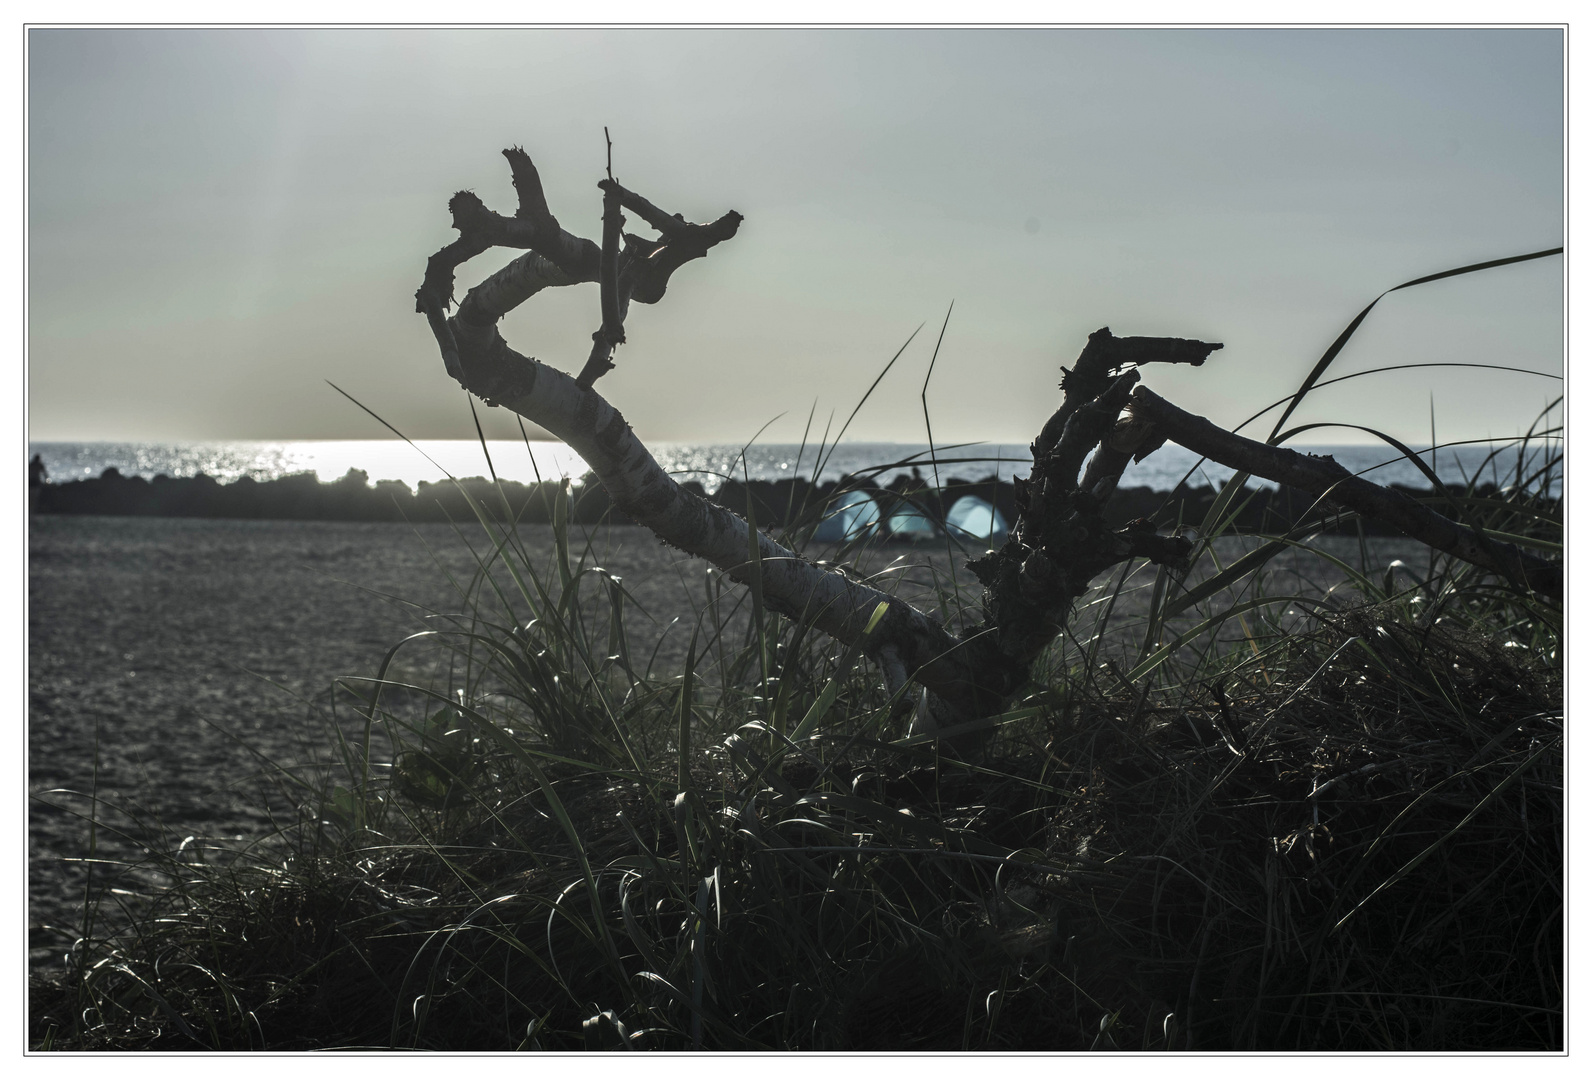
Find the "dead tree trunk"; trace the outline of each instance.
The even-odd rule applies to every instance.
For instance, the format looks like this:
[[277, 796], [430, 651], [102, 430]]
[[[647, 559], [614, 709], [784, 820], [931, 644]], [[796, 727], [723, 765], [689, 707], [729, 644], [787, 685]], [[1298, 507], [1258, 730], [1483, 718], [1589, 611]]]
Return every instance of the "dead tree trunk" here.
[[[998, 712], [1026, 684], [1033, 662], [1063, 629], [1072, 604], [1104, 570], [1135, 557], [1182, 570], [1193, 547], [1185, 538], [1158, 535], [1148, 519], [1112, 530], [1100, 514], [1127, 465], [1171, 439], [1226, 465], [1318, 491], [1330, 499], [1388, 520], [1413, 536], [1537, 589], [1558, 590], [1558, 567], [1470, 531], [1426, 509], [1387, 502], [1385, 490], [1319, 465], [1303, 469], [1286, 451], [1237, 438], [1171, 406], [1138, 384], [1140, 367], [1154, 362], [1199, 365], [1222, 345], [1170, 338], [1115, 338], [1107, 328], [1095, 332], [1062, 383], [1063, 401], [1032, 445], [1034, 466], [1028, 481], [1017, 480], [1019, 517], [1005, 546], [970, 564], [984, 587], [982, 623], [954, 637], [939, 621], [834, 569], [820, 568], [751, 528], [744, 519], [679, 487], [654, 460], [619, 412], [592, 387], [611, 367], [630, 301], [651, 305], [663, 297], [673, 271], [735, 235], [742, 217], [732, 210], [710, 224], [691, 224], [606, 178], [603, 182], [603, 245], [569, 235], [548, 209], [536, 169], [523, 149], [504, 150], [520, 202], [513, 219], [494, 214], [471, 192], [456, 193], [449, 205], [460, 238], [430, 258], [416, 304], [431, 324], [448, 373], [490, 405], [507, 407], [568, 443], [591, 466], [617, 507], [676, 547], [699, 556], [744, 584], [758, 574], [767, 606], [859, 649], [877, 664], [892, 692], [913, 681], [923, 688], [914, 731], [952, 738]], [[500, 337], [498, 319], [543, 288], [595, 281], [601, 288], [601, 323], [579, 379], [516, 352]], [[456, 266], [496, 245], [529, 250], [472, 290], [449, 317]], [[623, 232], [622, 208], [637, 214], [661, 235], [655, 241]]]

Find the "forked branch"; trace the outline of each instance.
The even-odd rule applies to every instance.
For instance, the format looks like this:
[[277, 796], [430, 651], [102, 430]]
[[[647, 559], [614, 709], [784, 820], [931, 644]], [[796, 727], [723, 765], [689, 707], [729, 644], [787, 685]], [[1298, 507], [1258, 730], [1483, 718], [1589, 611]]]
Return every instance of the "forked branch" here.
[[[460, 238], [430, 258], [416, 305], [427, 316], [450, 374], [490, 404], [503, 404], [568, 443], [593, 469], [617, 507], [670, 544], [705, 559], [739, 582], [759, 578], [767, 607], [857, 647], [879, 665], [893, 691], [909, 677], [924, 688], [915, 730], [939, 735], [997, 714], [1027, 684], [1033, 662], [1063, 629], [1073, 604], [1102, 572], [1133, 557], [1185, 569], [1193, 545], [1182, 537], [1158, 535], [1148, 519], [1111, 529], [1102, 513], [1127, 464], [1171, 439], [1224, 464], [1309, 490], [1389, 522], [1431, 545], [1547, 592], [1559, 589], [1560, 568], [1449, 521], [1412, 501], [1350, 476], [1334, 463], [1240, 439], [1172, 406], [1139, 384], [1139, 369], [1153, 363], [1201, 365], [1221, 344], [1169, 338], [1115, 338], [1107, 328], [1096, 332], [1062, 382], [1063, 402], [1034, 441], [1031, 477], [1016, 481], [1018, 519], [1004, 547], [969, 564], [984, 586], [981, 623], [954, 637], [938, 620], [833, 569], [820, 568], [759, 533], [752, 563], [753, 531], [743, 518], [682, 488], [660, 468], [618, 411], [591, 388], [622, 340], [628, 303], [661, 300], [673, 271], [736, 233], [742, 218], [733, 211], [709, 224], [689, 224], [608, 178], [603, 181], [603, 245], [567, 234], [548, 210], [537, 171], [522, 149], [505, 151], [521, 203], [513, 219], [494, 214], [468, 192], [449, 202]], [[501, 316], [542, 288], [599, 280], [602, 321], [579, 379], [513, 351], [496, 329]], [[447, 317], [457, 265], [495, 245], [530, 249], [467, 294], [456, 315]], [[653, 241], [623, 233], [622, 208], [638, 215], [661, 234]]]
[[[512, 219], [493, 212], [471, 191], [458, 191], [448, 203], [453, 225], [461, 236], [429, 259], [423, 283], [416, 295], [416, 310], [428, 317], [450, 375], [467, 383], [460, 359], [459, 337], [469, 337], [479, 348], [494, 349], [496, 321], [544, 287], [601, 282], [602, 320], [579, 382], [588, 388], [612, 366], [612, 348], [625, 341], [624, 320], [630, 300], [651, 305], [663, 297], [673, 272], [735, 234], [743, 217], [732, 210], [709, 224], [694, 224], [664, 212], [610, 178], [599, 182], [604, 193], [603, 246], [568, 233], [550, 211], [536, 168], [522, 148], [503, 150], [519, 201]], [[452, 319], [445, 314], [452, 303], [456, 267], [495, 246], [530, 250], [473, 290]], [[663, 234], [658, 241], [624, 233], [620, 206], [630, 207]], [[468, 324], [461, 335], [458, 323]]]

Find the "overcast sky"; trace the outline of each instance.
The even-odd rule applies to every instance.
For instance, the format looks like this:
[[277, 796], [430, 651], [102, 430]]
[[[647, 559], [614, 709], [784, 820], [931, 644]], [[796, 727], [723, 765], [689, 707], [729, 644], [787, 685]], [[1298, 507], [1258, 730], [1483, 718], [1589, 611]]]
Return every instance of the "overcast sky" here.
[[[738, 237], [677, 273], [663, 304], [633, 307], [615, 369], [598, 386], [646, 439], [741, 441], [784, 412], [765, 440], [796, 441], [811, 408], [843, 417], [910, 333], [927, 324], [851, 429], [855, 438], [923, 440], [922, 382], [946, 307], [956, 302], [927, 398], [937, 440], [1029, 441], [1057, 402], [1058, 365], [1075, 357], [1090, 331], [1197, 337], [1227, 344], [1203, 369], [1149, 371], [1158, 392], [1229, 427], [1292, 389], [1341, 329], [1379, 291], [1418, 275], [1562, 243], [1562, 38], [1557, 30], [659, 30], [32, 30], [28, 37], [29, 404], [31, 439], [375, 438], [384, 430], [325, 384], [334, 381], [413, 438], [473, 438], [469, 409], [412, 302], [427, 256], [451, 240], [447, 197], [469, 187], [502, 213], [515, 207], [502, 147], [526, 146], [566, 229], [598, 238], [606, 124], [619, 180], [667, 209], [707, 221], [733, 208], [746, 216]], [[1381, 303], [1339, 362], [1343, 373], [1395, 363], [1466, 361], [1562, 372], [1562, 259], [1557, 257], [1397, 293]], [[1434, 415], [1440, 440], [1516, 434], [1559, 387], [1536, 376], [1427, 369], [1358, 379], [1323, 391], [1300, 417], [1365, 424], [1423, 443]], [[505, 320], [504, 334], [518, 350], [574, 372], [599, 320], [597, 287], [545, 291]], [[497, 250], [465, 267], [460, 286], [476, 283], [515, 254]], [[1356, 441], [1355, 432], [1321, 432], [1308, 442]], [[515, 433], [498, 409], [488, 434]]]

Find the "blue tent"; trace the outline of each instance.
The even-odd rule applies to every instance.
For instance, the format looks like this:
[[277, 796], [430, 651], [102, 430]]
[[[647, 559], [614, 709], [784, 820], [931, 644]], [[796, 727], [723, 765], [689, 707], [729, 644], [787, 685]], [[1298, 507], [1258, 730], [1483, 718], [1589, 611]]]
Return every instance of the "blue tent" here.
[[878, 527], [881, 517], [878, 505], [872, 497], [863, 492], [853, 490], [844, 493], [835, 500], [828, 514], [820, 523], [813, 536], [814, 541], [825, 543], [838, 543], [855, 539], [871, 532]]
[[955, 538], [986, 543], [993, 548], [1003, 544], [1009, 532], [1009, 528], [1002, 514], [989, 502], [974, 496], [962, 496], [951, 508], [946, 517], [946, 530]]
[[937, 532], [933, 523], [917, 508], [909, 504], [903, 504], [890, 518], [888, 524], [889, 533], [894, 538], [904, 540], [926, 540], [933, 539]]

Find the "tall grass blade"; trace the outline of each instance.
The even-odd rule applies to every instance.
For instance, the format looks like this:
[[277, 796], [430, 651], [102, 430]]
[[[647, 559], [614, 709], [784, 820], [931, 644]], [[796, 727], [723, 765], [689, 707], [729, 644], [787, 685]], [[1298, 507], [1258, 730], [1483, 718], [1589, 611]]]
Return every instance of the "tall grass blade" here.
[[1417, 278], [1386, 290], [1363, 309], [1340, 334], [1307, 375], [1274, 426], [1267, 443], [1275, 444], [1287, 420], [1333, 362], [1374, 307], [1386, 296], [1396, 291], [1452, 277], [1517, 263], [1539, 259], [1564, 253], [1563, 246], [1550, 249], [1464, 266]]
[[691, 787], [690, 764], [691, 730], [693, 715], [694, 684], [697, 654], [698, 628], [694, 625], [683, 672], [678, 707], [678, 740], [679, 760], [677, 776], [677, 790], [683, 793]]

